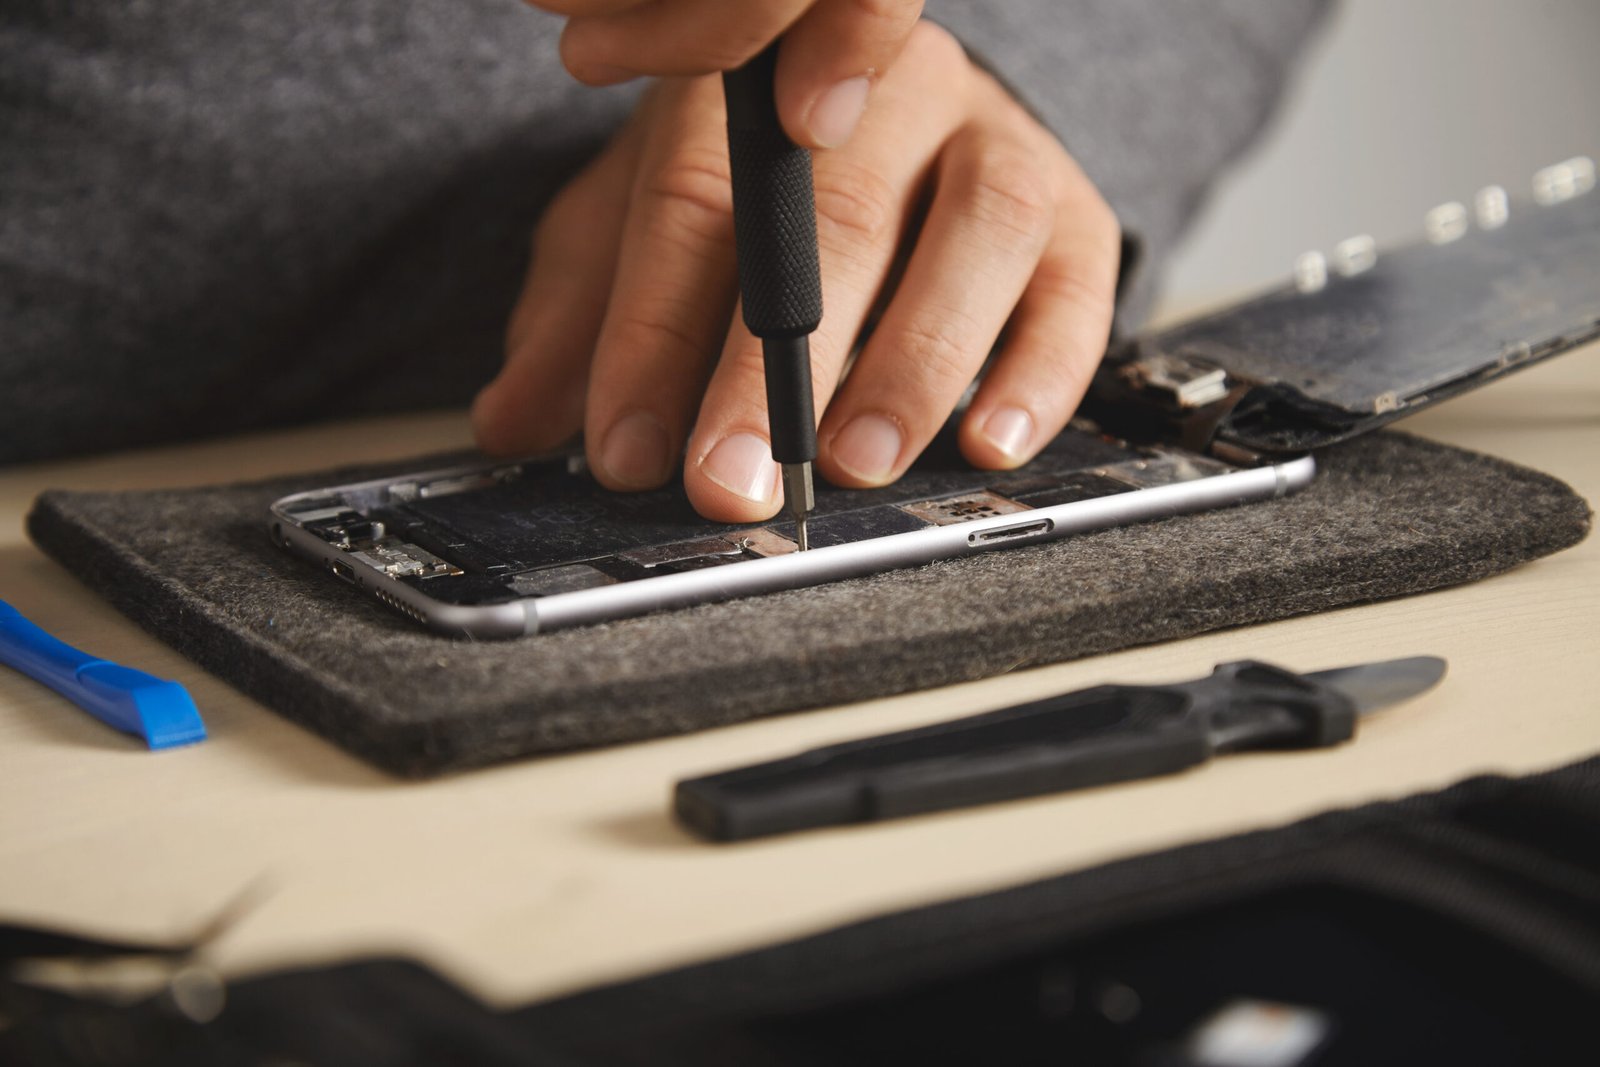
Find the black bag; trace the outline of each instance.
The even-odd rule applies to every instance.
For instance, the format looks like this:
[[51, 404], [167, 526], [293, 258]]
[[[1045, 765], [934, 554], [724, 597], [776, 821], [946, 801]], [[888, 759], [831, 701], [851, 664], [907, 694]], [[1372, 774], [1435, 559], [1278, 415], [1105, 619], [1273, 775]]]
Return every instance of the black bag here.
[[[1590, 1062], [1600, 993], [1600, 762], [1598, 758], [1529, 779], [1476, 778], [1441, 792], [1319, 816], [1289, 826], [1170, 850], [1010, 889], [875, 919], [802, 940], [505, 1013], [491, 1012], [419, 965], [383, 960], [255, 978], [228, 988], [222, 1012], [207, 1023], [192, 1022], [173, 990], [126, 1008], [7, 984], [0, 1006], [0, 1064], [324, 1064], [352, 1067], [458, 1064], [730, 1065], [967, 1064], [1121, 1064], [1156, 1067], [1241, 1063], [1317, 1064]], [[0, 959], [139, 949], [0, 927]], [[1219, 1058], [1219, 1030], [1230, 1019], [1256, 1037], [1255, 1059]], [[1281, 1040], [1272, 1060], [1272, 1028], [1313, 1041]]]

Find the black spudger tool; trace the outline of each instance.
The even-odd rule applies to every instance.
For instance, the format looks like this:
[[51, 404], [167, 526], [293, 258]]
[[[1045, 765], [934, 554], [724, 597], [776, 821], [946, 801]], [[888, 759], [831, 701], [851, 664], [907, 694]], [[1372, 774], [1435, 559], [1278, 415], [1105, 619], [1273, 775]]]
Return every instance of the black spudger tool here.
[[710, 840], [731, 841], [824, 826], [874, 821], [1172, 773], [1207, 761], [1215, 755], [1250, 749], [1327, 747], [1352, 738], [1358, 717], [1429, 690], [1446, 672], [1444, 659], [1415, 657], [1301, 675], [1253, 660], [1219, 665], [1209, 677], [1184, 683], [1147, 686], [1106, 685], [927, 727], [812, 750], [793, 757], [681, 782], [675, 792], [675, 811], [682, 824]]
[[812, 465], [817, 453], [809, 342], [823, 315], [815, 209], [810, 154], [786, 137], [778, 117], [773, 89], [778, 47], [776, 41], [742, 68], [724, 74], [738, 272], [743, 318], [750, 331], [762, 341], [773, 458], [782, 465], [786, 506], [795, 520], [798, 548], [808, 548], [806, 519], [814, 505]]

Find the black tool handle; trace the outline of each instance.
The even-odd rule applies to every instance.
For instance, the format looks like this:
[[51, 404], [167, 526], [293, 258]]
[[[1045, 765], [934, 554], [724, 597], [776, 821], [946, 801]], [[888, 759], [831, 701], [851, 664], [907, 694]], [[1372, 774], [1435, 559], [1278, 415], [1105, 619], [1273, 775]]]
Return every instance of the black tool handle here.
[[1218, 667], [1209, 678], [1172, 686], [1103, 686], [938, 725], [815, 750], [794, 757], [679, 783], [675, 798], [677, 815], [688, 827], [713, 840], [735, 840], [826, 825], [871, 821], [1167, 774], [1207, 761], [1215, 752], [1254, 747], [1331, 744], [1352, 734], [1355, 708], [1338, 692], [1281, 669], [1247, 661]]
[[811, 160], [809, 152], [795, 145], [784, 132], [775, 106], [774, 83], [779, 44], [773, 43], [743, 67], [723, 74], [727, 111], [738, 270], [744, 320], [753, 334], [764, 339], [807, 336], [818, 327], [823, 313]]
[[776, 41], [742, 68], [724, 74], [738, 272], [744, 320], [753, 334], [762, 339], [773, 458], [783, 464], [812, 462], [817, 454], [809, 340], [823, 313], [811, 160], [809, 153], [792, 142], [782, 129], [775, 104], [774, 83], [778, 49]]

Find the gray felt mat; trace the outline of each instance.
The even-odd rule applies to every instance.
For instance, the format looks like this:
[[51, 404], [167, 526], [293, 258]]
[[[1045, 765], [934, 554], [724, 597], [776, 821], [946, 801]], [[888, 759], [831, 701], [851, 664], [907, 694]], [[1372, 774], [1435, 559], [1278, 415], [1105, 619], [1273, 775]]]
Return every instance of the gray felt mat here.
[[432, 635], [268, 543], [264, 508], [281, 494], [338, 482], [350, 472], [313, 474], [244, 486], [135, 493], [45, 493], [29, 518], [29, 532], [41, 547], [141, 625], [249, 695], [385, 769], [417, 777], [535, 754], [708, 728], [764, 715], [891, 694], [1198, 633], [1410, 594], [1482, 578], [1581, 541], [1591, 518], [1584, 501], [1555, 479], [1496, 460], [1394, 433], [1381, 433], [1328, 450], [1315, 485], [1297, 496], [844, 582], [504, 642], [472, 643]]

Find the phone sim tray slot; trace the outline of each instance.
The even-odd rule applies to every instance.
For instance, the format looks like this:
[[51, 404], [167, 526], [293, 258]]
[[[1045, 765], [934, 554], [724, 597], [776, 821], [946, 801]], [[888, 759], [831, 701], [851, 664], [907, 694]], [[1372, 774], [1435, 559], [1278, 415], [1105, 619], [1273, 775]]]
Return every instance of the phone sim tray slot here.
[[1008, 541], [1017, 540], [1050, 532], [1054, 527], [1053, 519], [1044, 518], [1023, 523], [977, 531], [969, 534], [968, 541], [969, 545], [986, 546]]

